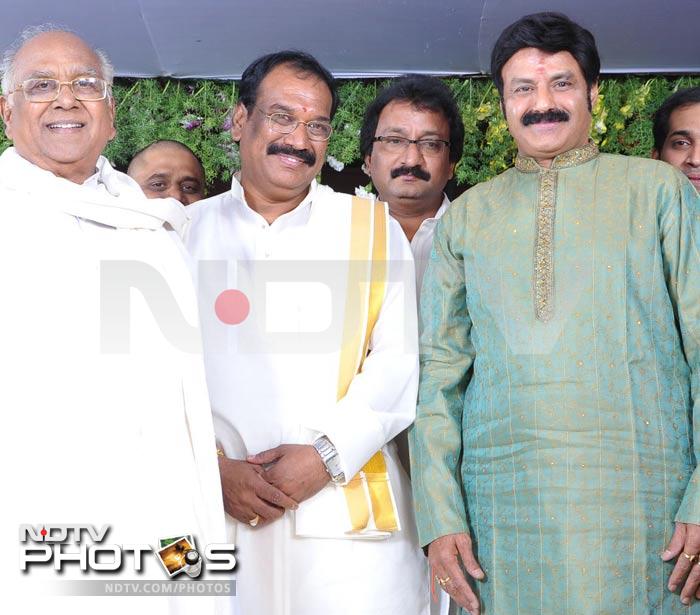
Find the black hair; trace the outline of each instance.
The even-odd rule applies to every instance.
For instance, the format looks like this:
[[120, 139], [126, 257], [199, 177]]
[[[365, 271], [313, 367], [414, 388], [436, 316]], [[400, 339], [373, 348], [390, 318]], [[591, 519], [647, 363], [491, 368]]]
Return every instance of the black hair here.
[[136, 152], [129, 163], [127, 170], [127, 174], [130, 172], [134, 164], [141, 155], [145, 153], [153, 147], [163, 144], [173, 145], [190, 153], [196, 160], [201, 170], [203, 178], [205, 177], [205, 173], [203, 164], [199, 156], [190, 148], [185, 144], [177, 140], [163, 139], [153, 142]]
[[408, 102], [420, 110], [426, 109], [432, 111], [442, 113], [448, 121], [450, 132], [449, 161], [458, 162], [462, 157], [464, 142], [464, 126], [454, 97], [448, 86], [438, 78], [424, 75], [405, 75], [395, 80], [381, 91], [366, 109], [360, 134], [360, 150], [362, 158], [371, 153], [379, 117], [386, 105], [395, 100]]
[[250, 112], [256, 101], [259, 87], [266, 75], [279, 65], [289, 65], [300, 72], [314, 75], [321, 79], [329, 88], [332, 98], [330, 117], [333, 118], [337, 109], [339, 101], [335, 80], [329, 71], [322, 66], [313, 56], [305, 52], [297, 50], [284, 50], [257, 58], [243, 72], [239, 86], [239, 100]]
[[653, 117], [653, 126], [654, 148], [657, 152], [661, 152], [669, 132], [670, 126], [670, 117], [673, 112], [680, 107], [700, 103], [700, 86], [697, 86], [677, 91], [665, 100], [655, 113]]
[[502, 70], [507, 61], [517, 52], [526, 48], [536, 48], [548, 53], [569, 52], [576, 60], [586, 81], [589, 91], [597, 83], [600, 72], [600, 59], [594, 38], [591, 32], [574, 22], [562, 13], [552, 12], [541, 12], [523, 17], [506, 28], [501, 34], [495, 44], [491, 56], [491, 76], [502, 99], [503, 87]]

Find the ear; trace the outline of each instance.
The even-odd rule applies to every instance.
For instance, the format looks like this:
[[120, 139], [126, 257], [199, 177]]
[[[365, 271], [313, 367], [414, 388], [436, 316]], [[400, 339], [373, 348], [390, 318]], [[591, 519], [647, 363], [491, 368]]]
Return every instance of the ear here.
[[12, 108], [10, 102], [6, 96], [0, 96], [0, 114], [4, 123], [6, 136], [10, 139], [12, 139], [12, 130], [11, 126]]
[[450, 163], [450, 172], [448, 177], [448, 181], [452, 179], [453, 179], [455, 170], [457, 163], [458, 162], [454, 162]]
[[109, 102], [109, 112], [111, 124], [111, 132], [109, 138], [110, 142], [116, 135], [116, 128], [115, 121], [116, 109], [114, 97], [110, 95]]
[[370, 170], [371, 166], [371, 154], [367, 154], [364, 158], [364, 163], [362, 167], [363, 172], [371, 178], [371, 174]]
[[653, 148], [651, 152], [650, 156], [652, 159], [659, 160], [660, 158], [659, 151], [655, 148]]
[[590, 91], [590, 103], [591, 109], [593, 109], [598, 99], [599, 90], [598, 87], [598, 83], [597, 81], [591, 86]]
[[232, 118], [231, 135], [234, 141], [238, 141], [240, 140], [243, 128], [248, 120], [248, 111], [243, 103], [239, 102], [235, 107]]
[[500, 108], [502, 112], [504, 119], [506, 119], [507, 120], [505, 103], [504, 98], [501, 96], [499, 99]]

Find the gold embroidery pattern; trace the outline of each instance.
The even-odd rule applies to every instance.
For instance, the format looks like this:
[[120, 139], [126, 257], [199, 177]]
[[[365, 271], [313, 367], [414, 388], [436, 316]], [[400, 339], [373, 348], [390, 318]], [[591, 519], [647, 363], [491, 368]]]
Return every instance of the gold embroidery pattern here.
[[[593, 142], [589, 142], [585, 146], [568, 151], [554, 158], [550, 168], [553, 170], [557, 170], [575, 166], [585, 163], [593, 159], [599, 155], [599, 151], [597, 147]], [[515, 164], [516, 169], [522, 172], [529, 173], [539, 172], [543, 168], [538, 164], [534, 158], [519, 155], [516, 157]]]
[[557, 177], [557, 171], [548, 169], [541, 169], [539, 181], [536, 239], [534, 261], [534, 297], [536, 318], [543, 322], [549, 322], [554, 312], [554, 230], [556, 195]]
[[599, 150], [591, 140], [584, 146], [562, 153], [553, 159], [550, 168], [542, 167], [534, 158], [518, 155], [515, 161], [516, 170], [526, 173], [540, 173], [539, 186], [533, 279], [533, 289], [536, 319], [547, 323], [554, 315], [554, 230], [557, 180], [558, 170], [583, 164], [599, 156]]

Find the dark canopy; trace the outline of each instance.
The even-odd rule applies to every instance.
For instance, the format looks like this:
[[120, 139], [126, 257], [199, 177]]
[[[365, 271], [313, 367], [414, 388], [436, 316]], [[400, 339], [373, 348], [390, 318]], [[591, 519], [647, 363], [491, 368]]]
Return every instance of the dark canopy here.
[[25, 26], [48, 22], [67, 26], [109, 53], [120, 76], [159, 76], [237, 79], [249, 61], [266, 52], [292, 47], [310, 51], [338, 77], [354, 78], [393, 75], [410, 71], [437, 74], [474, 74], [487, 73], [491, 48], [502, 28], [524, 14], [542, 10], [560, 10], [590, 29], [597, 38], [605, 73], [700, 73], [700, 0], [433, 0], [242, 0], [12, 0], [3, 0], [0, 24], [0, 45], [5, 49]]

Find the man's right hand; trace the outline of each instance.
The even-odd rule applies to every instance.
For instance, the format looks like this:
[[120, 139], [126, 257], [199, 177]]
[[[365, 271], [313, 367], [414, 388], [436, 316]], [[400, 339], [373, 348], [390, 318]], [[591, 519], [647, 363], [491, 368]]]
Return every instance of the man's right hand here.
[[259, 516], [259, 525], [280, 518], [284, 513], [285, 509], [296, 509], [298, 504], [278, 489], [266, 481], [262, 475], [263, 471], [262, 467], [246, 462], [219, 456], [219, 467], [222, 486], [222, 491], [225, 511], [240, 522], [247, 523]]
[[480, 608], [478, 599], [469, 585], [461, 568], [459, 558], [470, 576], [478, 580], [484, 579], [485, 575], [473, 554], [471, 538], [467, 533], [458, 533], [443, 536], [433, 541], [428, 548], [428, 556], [432, 578], [431, 586], [437, 581], [457, 604], [468, 611], [472, 615], [479, 615]]

